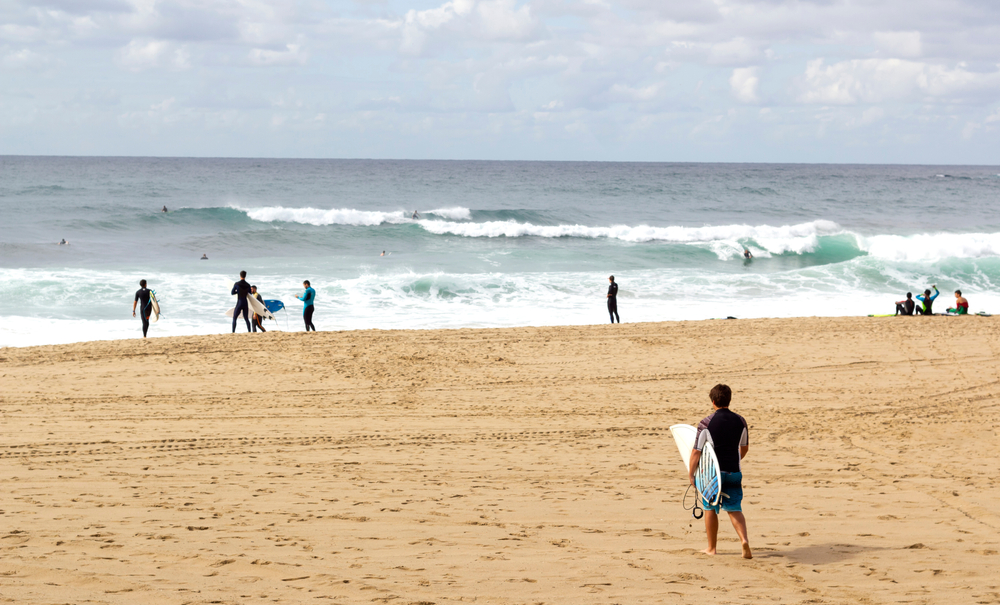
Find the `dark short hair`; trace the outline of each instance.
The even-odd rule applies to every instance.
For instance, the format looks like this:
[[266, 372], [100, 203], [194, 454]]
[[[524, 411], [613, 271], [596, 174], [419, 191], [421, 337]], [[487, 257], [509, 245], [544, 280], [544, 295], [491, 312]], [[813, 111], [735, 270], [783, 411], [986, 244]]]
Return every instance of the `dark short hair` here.
[[240, 272], [240, 276], [241, 278], [245, 278], [247, 274], [247, 273], [245, 270]]
[[912, 297], [912, 293], [907, 291], [906, 296], [908, 299]]
[[305, 280], [304, 279], [303, 284], [307, 286], [311, 286], [309, 280]]
[[955, 293], [956, 294], [960, 296], [962, 295], [962, 294], [961, 290], [956, 290]]
[[614, 276], [613, 275], [609, 276], [609, 278], [611, 281], [614, 281]]
[[252, 290], [253, 289], [255, 289], [258, 287], [255, 285], [251, 285]]
[[141, 279], [139, 283], [140, 286], [144, 288], [147, 284], [147, 282], [145, 279]]
[[712, 388], [709, 395], [712, 402], [718, 407], [727, 408], [731, 401], [732, 395], [732, 391], [730, 387], [724, 384], [718, 384]]
[[931, 291], [929, 289], [925, 289], [924, 294], [926, 295], [930, 295]]

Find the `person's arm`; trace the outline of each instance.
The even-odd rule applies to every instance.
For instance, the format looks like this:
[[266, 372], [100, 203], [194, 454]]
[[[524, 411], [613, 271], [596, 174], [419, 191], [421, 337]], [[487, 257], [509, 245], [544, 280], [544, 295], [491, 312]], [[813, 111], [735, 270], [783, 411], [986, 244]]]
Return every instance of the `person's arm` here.
[[929, 300], [932, 302], [936, 299], [939, 294], [939, 292], [935, 285], [934, 287], [933, 285], [934, 293], [930, 298]]
[[234, 284], [234, 285], [231, 292], [231, 295], [237, 295], [238, 291], [238, 282]]
[[136, 299], [133, 303], [132, 314], [134, 318], [136, 314], [136, 308], [138, 300], [137, 297]]
[[691, 453], [690, 459], [689, 470], [689, 481], [692, 486], [695, 486], [695, 473], [698, 467], [702, 453], [702, 452], [694, 448]]
[[741, 461], [746, 456], [748, 452], [749, 446], [740, 446], [740, 455]]

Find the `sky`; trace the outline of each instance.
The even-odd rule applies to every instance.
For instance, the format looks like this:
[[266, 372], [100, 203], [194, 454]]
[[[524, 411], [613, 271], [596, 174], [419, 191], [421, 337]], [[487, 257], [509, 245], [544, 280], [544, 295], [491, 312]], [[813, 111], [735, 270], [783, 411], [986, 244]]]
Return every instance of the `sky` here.
[[390, 0], [3, 0], [0, 4], [0, 154], [73, 155], [648, 161], [1000, 164], [1000, 3], [995, 0], [468, 0], [405, 2]]

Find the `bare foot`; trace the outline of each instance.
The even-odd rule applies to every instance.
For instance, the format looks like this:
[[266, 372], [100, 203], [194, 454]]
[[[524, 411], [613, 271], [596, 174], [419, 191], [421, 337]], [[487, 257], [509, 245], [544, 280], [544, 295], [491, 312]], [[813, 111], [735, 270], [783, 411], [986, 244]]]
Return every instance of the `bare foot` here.
[[742, 543], [742, 555], [744, 559], [752, 559], [752, 553], [750, 547], [748, 543]]
[[715, 555], [716, 553], [716, 549], [707, 548], [702, 551], [699, 551], [703, 554], [710, 555]]

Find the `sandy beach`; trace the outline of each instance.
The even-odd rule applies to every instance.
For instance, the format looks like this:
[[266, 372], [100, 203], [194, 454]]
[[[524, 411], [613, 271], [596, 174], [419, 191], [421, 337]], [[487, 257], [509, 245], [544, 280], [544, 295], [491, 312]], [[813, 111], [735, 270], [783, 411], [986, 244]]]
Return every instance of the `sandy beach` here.
[[[0, 603], [496, 603], [1000, 603], [1000, 484], [997, 477], [1000, 320], [977, 317], [746, 320], [483, 330], [250, 334], [118, 341], [0, 350]], [[755, 559], [742, 560], [733, 529], [723, 517], [718, 557], [697, 554], [705, 545], [703, 526], [681, 507], [686, 481], [668, 426], [696, 422], [711, 410], [706, 393], [719, 381], [733, 386], [733, 409], [750, 421], [750, 452], [744, 463], [744, 502]]]

